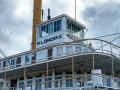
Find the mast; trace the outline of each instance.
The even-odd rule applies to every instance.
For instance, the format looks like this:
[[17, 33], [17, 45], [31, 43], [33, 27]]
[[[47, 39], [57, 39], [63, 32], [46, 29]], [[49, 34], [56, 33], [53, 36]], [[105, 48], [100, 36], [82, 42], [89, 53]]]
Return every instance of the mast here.
[[42, 0], [34, 0], [34, 4], [33, 15], [33, 24], [32, 37], [31, 49], [34, 50], [36, 47], [36, 26], [34, 26], [42, 22], [41, 14], [42, 12]]

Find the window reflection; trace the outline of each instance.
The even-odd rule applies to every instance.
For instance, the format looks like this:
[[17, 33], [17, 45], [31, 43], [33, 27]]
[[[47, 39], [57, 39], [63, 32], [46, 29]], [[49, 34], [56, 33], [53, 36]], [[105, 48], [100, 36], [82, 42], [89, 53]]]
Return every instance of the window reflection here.
[[61, 26], [61, 20], [62, 22], [61, 18], [60, 20], [55, 21], [45, 25], [39, 28], [39, 37], [43, 37], [49, 35], [53, 33], [61, 30], [62, 29]]

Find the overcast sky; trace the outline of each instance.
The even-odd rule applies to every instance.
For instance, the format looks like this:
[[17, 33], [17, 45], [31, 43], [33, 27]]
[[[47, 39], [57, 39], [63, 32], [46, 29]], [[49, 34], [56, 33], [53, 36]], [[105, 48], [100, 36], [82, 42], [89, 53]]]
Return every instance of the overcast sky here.
[[[0, 0], [0, 42], [2, 42], [1, 44], [0, 45], [0, 49], [2, 49], [7, 56], [15, 54], [26, 51], [31, 49], [32, 28], [32, 22], [33, 16], [31, 12], [31, 14], [30, 13], [33, 9], [33, 0]], [[120, 29], [118, 29], [118, 28], [120, 21], [120, 0], [113, 0], [98, 12], [91, 17], [85, 21], [83, 21], [97, 10], [103, 6], [103, 5], [109, 1], [110, 0], [76, 0], [77, 2], [77, 20], [85, 25], [88, 30], [88, 31], [85, 38], [91, 38], [109, 34], [116, 33], [120, 33]], [[72, 17], [74, 18], [75, 17], [74, 10], [75, 12], [74, 5], [74, 0], [43, 0], [44, 17], [44, 21], [47, 17], [47, 9], [50, 8], [51, 10], [51, 16], [53, 17], [57, 16], [61, 14], [67, 14]], [[23, 21], [27, 15], [30, 14], [30, 15], [29, 16], [21, 26], [7, 39], [3, 42], [2, 41], [13, 31], [17, 28], [19, 24]], [[101, 38], [109, 41], [114, 40], [115, 36], [111, 36], [113, 37]], [[119, 39], [114, 42], [114, 43], [120, 46], [120, 39]], [[116, 37], [118, 36], [120, 35], [116, 35]]]

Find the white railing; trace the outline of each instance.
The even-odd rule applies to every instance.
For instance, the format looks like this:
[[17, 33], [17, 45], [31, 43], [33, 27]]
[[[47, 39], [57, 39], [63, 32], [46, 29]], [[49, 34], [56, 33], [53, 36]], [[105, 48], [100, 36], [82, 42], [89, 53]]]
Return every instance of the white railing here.
[[[53, 80], [44, 82], [40, 81], [42, 82], [26, 85], [13, 87], [9, 87], [5, 88], [5, 87], [2, 89], [1, 90], [25, 90], [23, 89], [28, 88], [28, 90], [47, 90], [45, 89], [50, 90], [81, 90], [86, 89], [90, 90], [88, 89], [93, 89], [97, 88], [102, 90], [103, 89], [109, 90], [108, 89], [120, 90], [120, 79], [118, 78], [113, 78], [112, 76], [108, 76], [100, 74], [85, 74], [87, 75], [82, 75], [66, 78], [59, 79], [57, 80]], [[99, 79], [93, 79], [97, 77]], [[35, 88], [38, 87], [37, 89]]]
[[[47, 48], [57, 47], [63, 45], [74, 45], [76, 43], [80, 43], [82, 45], [87, 46], [79, 52], [77, 51], [72, 51], [69, 53], [64, 53], [58, 56], [53, 56], [44, 58], [37, 60], [32, 61], [26, 64], [27, 63], [22, 63], [14, 65], [15, 66], [8, 65], [5, 67], [1, 66], [3, 67], [0, 67], [0, 71], [2, 71], [10, 69], [17, 68], [17, 66], [21, 67], [34, 64], [39, 63], [46, 62], [46, 61], [50, 59], [48, 58], [53, 58], [50, 60], [54, 60], [58, 58], [60, 58], [58, 59], [70, 56], [79, 55], [77, 54], [92, 53], [103, 53], [108, 54], [115, 57], [120, 58], [120, 50], [119, 52], [120, 47], [109, 42], [103, 40], [97, 39], [84, 39], [82, 40], [75, 41], [71, 42], [67, 42], [58, 44], [55, 44], [43, 47], [39, 49], [37, 49], [33, 51], [28, 52], [21, 54], [21, 56], [24, 55], [30, 54], [34, 52], [35, 53], [39, 51], [49, 49]], [[93, 45], [94, 46], [89, 46], [88, 44], [89, 40], [90, 42], [94, 41], [97, 41], [97, 43], [99, 46], [96, 47], [93, 43]], [[114, 49], [112, 46], [116, 47], [117, 51], [112, 50]], [[107, 46], [105, 49], [104, 46]], [[100, 43], [98, 43], [99, 40]], [[87, 43], [87, 44], [85, 43], [86, 41]], [[6, 60], [8, 59], [7, 57]], [[96, 42], [92, 42], [94, 43]], [[15, 55], [14, 57], [16, 57]]]

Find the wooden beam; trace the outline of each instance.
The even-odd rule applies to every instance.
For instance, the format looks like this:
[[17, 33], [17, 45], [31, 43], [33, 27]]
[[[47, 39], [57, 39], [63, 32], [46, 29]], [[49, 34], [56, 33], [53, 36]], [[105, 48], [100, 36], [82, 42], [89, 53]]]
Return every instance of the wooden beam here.
[[4, 89], [6, 90], [6, 72], [5, 70], [4, 79]]
[[74, 60], [72, 56], [72, 76], [74, 76]]
[[94, 73], [94, 53], [92, 57], [93, 63], [93, 75]]
[[26, 86], [25, 88], [26, 84], [26, 68], [24, 68], [24, 90], [26, 90]]

